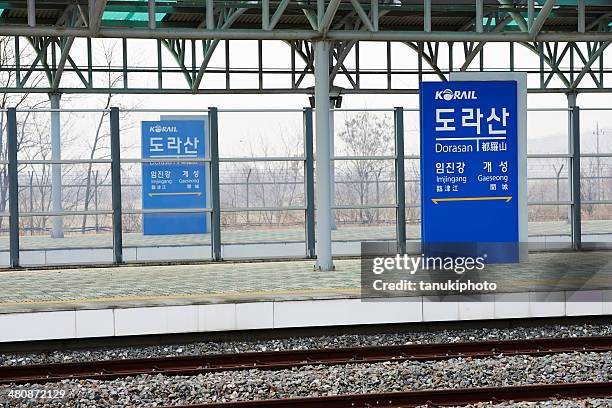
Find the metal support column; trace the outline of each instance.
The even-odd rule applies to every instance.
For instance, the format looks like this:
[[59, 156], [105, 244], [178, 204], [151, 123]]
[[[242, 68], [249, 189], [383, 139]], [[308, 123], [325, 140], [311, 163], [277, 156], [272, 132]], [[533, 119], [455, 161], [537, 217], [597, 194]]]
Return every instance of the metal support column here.
[[570, 168], [571, 178], [572, 204], [571, 213], [571, 218], [572, 246], [574, 250], [579, 250], [582, 248], [581, 237], [581, 189], [580, 182], [581, 178], [580, 159], [580, 109], [576, 104], [576, 94], [568, 94], [569, 120], [569, 125], [571, 164]]
[[120, 134], [119, 111], [118, 107], [112, 107], [110, 113], [110, 123], [111, 171], [112, 205], [113, 258], [114, 262], [118, 264], [123, 263], [122, 224], [122, 208], [121, 187]]
[[329, 76], [330, 42], [318, 41], [314, 43], [315, 57], [315, 95], [316, 129], [316, 182], [315, 186], [316, 212], [317, 261], [314, 269], [325, 271], [334, 270], [331, 247], [331, 189], [330, 185], [331, 171], [330, 143], [329, 138], [329, 111], [330, 107]]
[[[51, 109], [54, 109], [51, 113], [51, 145], [52, 151], [51, 155], [53, 161], [61, 161], [61, 140], [60, 103], [61, 94], [49, 94]], [[54, 163], [51, 165], [52, 181], [52, 211], [57, 213], [62, 212], [62, 167], [60, 163]], [[52, 238], [63, 238], [63, 216], [54, 216], [52, 219]]]
[[9, 190], [9, 224], [10, 246], [10, 267], [19, 267], [19, 217], [18, 176], [17, 146], [18, 142], [17, 131], [16, 108], [8, 108], [7, 117], [8, 168]]
[[[332, 159], [330, 162], [330, 198], [332, 208], [335, 204], [335, 194], [336, 190], [335, 173], [335, 162], [333, 159], [335, 156], [335, 123], [334, 119], [335, 113], [333, 109], [330, 109], [329, 118], [329, 133], [330, 151], [330, 155]], [[331, 230], [337, 230], [336, 219], [334, 211], [332, 209], [331, 216]]]
[[303, 114], [304, 132], [304, 147], [305, 167], [304, 172], [305, 204], [306, 208], [305, 213], [306, 245], [306, 257], [313, 259], [316, 257], [315, 244], [315, 208], [314, 185], [313, 129], [313, 112], [312, 108], [304, 108]]
[[406, 253], [406, 242], [405, 191], [405, 171], [404, 148], [404, 134], [403, 111], [403, 107], [395, 107], [394, 112], [395, 152], [395, 168], [396, 190], [396, 226], [397, 248], [397, 253], [402, 254]]
[[212, 255], [212, 260], [217, 261], [222, 260], [221, 251], [221, 222], [220, 199], [219, 159], [218, 138], [218, 112], [216, 107], [209, 107], [208, 115], [210, 136], [210, 156], [211, 198], [211, 206], [212, 210], [211, 219], [211, 233]]

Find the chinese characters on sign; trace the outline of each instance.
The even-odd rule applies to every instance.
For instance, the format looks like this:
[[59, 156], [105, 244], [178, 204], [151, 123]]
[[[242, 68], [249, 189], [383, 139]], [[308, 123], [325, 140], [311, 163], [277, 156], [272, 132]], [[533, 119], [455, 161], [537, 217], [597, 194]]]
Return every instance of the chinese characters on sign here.
[[485, 256], [489, 262], [515, 262], [517, 255], [514, 244], [518, 244], [518, 193], [517, 170], [518, 166], [517, 129], [517, 86], [515, 81], [476, 82], [427, 82], [421, 84], [421, 176], [422, 198], [422, 239], [425, 249], [432, 249], [436, 244], [459, 247], [456, 243], [465, 243], [462, 250], [469, 251], [465, 255]]
[[[143, 201], [143, 209], [172, 209], [206, 208], [205, 162], [179, 162], [175, 160], [184, 158], [195, 159], [205, 157], [205, 122], [194, 120], [178, 120], [176, 121], [152, 121], [142, 122], [142, 157], [146, 159], [159, 159], [159, 161], [142, 163], [143, 181], [142, 193]], [[197, 234], [207, 232], [206, 213], [160, 213], [158, 214], [143, 214], [144, 235], [179, 234]]]

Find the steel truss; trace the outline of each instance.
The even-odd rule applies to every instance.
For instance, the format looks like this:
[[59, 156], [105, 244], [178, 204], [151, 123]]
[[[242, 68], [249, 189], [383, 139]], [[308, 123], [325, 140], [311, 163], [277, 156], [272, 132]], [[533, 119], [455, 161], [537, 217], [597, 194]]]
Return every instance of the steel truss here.
[[[417, 93], [417, 86], [398, 87], [396, 79], [416, 78], [414, 83], [432, 76], [447, 80], [449, 72], [470, 70], [523, 71], [539, 77], [538, 86], [532, 87], [530, 92], [608, 92], [612, 90], [604, 79], [612, 70], [604, 65], [604, 58], [611, 40], [612, 6], [600, 1], [577, 0], [575, 5], [557, 5], [555, 0], [443, 1], [430, 0], [412, 1], [401, 0], [367, 1], [350, 0], [310, 1], [287, 0], [178, 2], [90, 0], [86, 2], [55, 2], [24, 0], [15, 2], [0, 15], [0, 35], [15, 37], [16, 65], [0, 67], [4, 71], [15, 71], [16, 79], [4, 92], [73, 93], [262, 93], [313, 93], [314, 63], [314, 42], [323, 41], [331, 43], [329, 74], [332, 93]], [[92, 59], [99, 38], [121, 38], [122, 64], [117, 66], [95, 66]], [[232, 40], [256, 40], [258, 61], [248, 68], [231, 66], [229, 50]], [[156, 66], [139, 67], [128, 64], [131, 39], [150, 38], [156, 53]], [[365, 69], [360, 66], [360, 45], [365, 41], [378, 41], [386, 50], [385, 68]], [[287, 47], [291, 63], [287, 69], [269, 69], [264, 62], [264, 49], [272, 40], [282, 41]], [[491, 66], [484, 57], [488, 42], [505, 42], [509, 62], [503, 66]], [[144, 88], [131, 86], [130, 77], [144, 73], [158, 75], [155, 86]], [[148, 13], [145, 21], [111, 20], [105, 18], [105, 12]], [[94, 82], [97, 73], [122, 73], [122, 79], [116, 88]], [[233, 86], [233, 74], [251, 74], [258, 77], [251, 88]], [[527, 49], [533, 56], [527, 66], [515, 66], [517, 45]], [[73, 45], [77, 37], [86, 37], [87, 59], [76, 58]], [[291, 78], [286, 87], [269, 87], [265, 78], [284, 76]], [[211, 66], [211, 60], [223, 40], [225, 49], [222, 66]], [[212, 86], [206, 79], [208, 74], [225, 74], [225, 86]], [[363, 87], [361, 79], [365, 75], [381, 78], [381, 87]], [[180, 72], [184, 80], [184, 86], [169, 85], [167, 77]], [[34, 59], [21, 57], [24, 39], [34, 51]], [[418, 61], [409, 69], [398, 69], [394, 61]], [[43, 73], [48, 81], [34, 81], [33, 73]], [[66, 80], [66, 72], [79, 79], [77, 84]], [[161, 21], [155, 16], [164, 13]], [[460, 46], [461, 53], [453, 52]]]

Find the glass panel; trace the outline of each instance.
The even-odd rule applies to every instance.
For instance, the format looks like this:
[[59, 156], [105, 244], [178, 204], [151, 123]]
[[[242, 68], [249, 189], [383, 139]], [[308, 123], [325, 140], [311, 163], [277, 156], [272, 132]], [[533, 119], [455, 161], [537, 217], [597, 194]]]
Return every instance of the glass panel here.
[[571, 235], [571, 206], [567, 205], [528, 205], [528, 230], [530, 238], [547, 236], [548, 237], [567, 236]]
[[342, 242], [376, 240], [392, 240], [396, 238], [395, 216], [396, 210], [387, 208], [374, 208], [370, 209], [341, 209], [332, 211], [332, 215], [335, 216], [335, 228], [332, 232], [332, 241]]
[[583, 201], [589, 201], [612, 200], [612, 157], [581, 157], [581, 196]]
[[[209, 162], [175, 162], [183, 158], [192, 160], [209, 158], [210, 147], [207, 130], [207, 112], [198, 111], [173, 112], [153, 111], [127, 111], [122, 113], [126, 129], [121, 132], [121, 160], [124, 260], [129, 261], [174, 261], [211, 259], [210, 233], [211, 227], [210, 213], [205, 210], [210, 205]], [[181, 125], [165, 124], [142, 124], [149, 122], [163, 121], [188, 122]], [[138, 162], [145, 156], [160, 161], [144, 163]], [[205, 122], [202, 126], [194, 121]], [[184, 212], [173, 212], [177, 208]]]
[[223, 212], [221, 217], [222, 231], [223, 255], [224, 259], [261, 258], [277, 258], [304, 257], [306, 252], [305, 245], [305, 210], [284, 210], [282, 211], [239, 211]]
[[612, 204], [583, 204], [581, 213], [582, 241], [585, 242], [595, 242], [599, 243], [612, 244]]
[[568, 111], [528, 111], [527, 150], [528, 154], [543, 154], [568, 153], [569, 149], [568, 129]]
[[569, 172], [569, 160], [566, 158], [529, 158], [527, 171], [528, 177], [528, 202], [535, 202], [562, 201], [569, 201], [571, 190], [568, 176]]
[[[110, 164], [103, 162], [109, 160], [110, 150], [110, 133], [109, 112], [76, 112], [64, 111], [58, 114], [43, 111], [17, 112], [19, 146], [18, 155], [19, 212], [21, 261], [22, 265], [101, 263], [112, 262], [112, 238]], [[53, 152], [52, 134], [54, 117], [59, 118], [58, 124], [62, 163], [51, 163]], [[60, 193], [60, 205], [53, 199], [56, 186]], [[54, 173], [61, 175], [61, 185], [55, 183]], [[64, 216], [51, 214], [64, 211]], [[77, 211], [81, 214], [69, 214]]]

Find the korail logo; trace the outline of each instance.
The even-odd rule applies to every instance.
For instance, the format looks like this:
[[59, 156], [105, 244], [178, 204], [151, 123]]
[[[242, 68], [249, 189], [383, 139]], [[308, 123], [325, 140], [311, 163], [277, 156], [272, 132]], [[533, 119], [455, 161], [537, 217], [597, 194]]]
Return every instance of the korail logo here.
[[177, 129], [176, 126], [162, 126], [158, 124], [159, 125], [151, 126], [150, 128], [150, 132], [159, 133], [165, 132], [172, 133], [177, 133]]
[[477, 98], [475, 91], [453, 91], [449, 89], [446, 89], [442, 91], [435, 91], [435, 99], [437, 100], [442, 99], [447, 101], [456, 100], [476, 100]]

